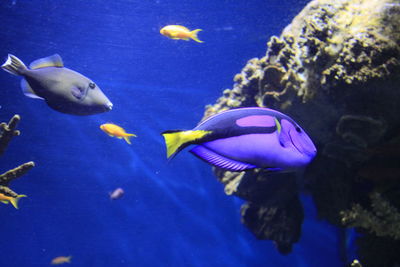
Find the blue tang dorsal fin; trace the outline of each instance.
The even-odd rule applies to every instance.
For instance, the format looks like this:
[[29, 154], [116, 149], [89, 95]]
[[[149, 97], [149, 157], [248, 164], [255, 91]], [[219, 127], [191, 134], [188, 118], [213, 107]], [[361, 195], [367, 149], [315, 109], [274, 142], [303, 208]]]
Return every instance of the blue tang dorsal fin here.
[[36, 60], [32, 62], [29, 66], [30, 69], [37, 69], [49, 67], [64, 67], [64, 65], [62, 59], [58, 54], [54, 54], [54, 55]]

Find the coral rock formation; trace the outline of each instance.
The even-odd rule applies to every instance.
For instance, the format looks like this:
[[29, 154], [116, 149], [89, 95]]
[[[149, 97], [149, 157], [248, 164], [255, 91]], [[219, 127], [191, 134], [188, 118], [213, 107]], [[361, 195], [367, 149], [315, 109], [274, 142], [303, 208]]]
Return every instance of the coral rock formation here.
[[0, 139], [0, 155], [2, 155], [5, 151], [9, 143], [12, 139], [15, 135], [16, 136], [20, 135], [20, 131], [14, 129], [17, 127], [17, 126], [20, 120], [20, 116], [18, 115], [14, 115], [11, 119], [8, 124], [3, 122], [4, 123], [0, 123], [0, 134], [1, 132]]
[[[9, 196], [16, 197], [19, 195], [13, 191], [8, 187], [9, 183], [15, 179], [20, 177], [23, 175], [33, 167], [35, 166], [34, 162], [30, 161], [19, 166], [4, 173], [0, 175], [0, 193], [2, 193]], [[20, 115], [14, 115], [11, 120], [7, 123], [0, 123], [0, 156], [4, 153], [9, 143], [14, 136], [20, 135], [20, 132], [17, 130], [15, 130], [20, 120]]]
[[[234, 85], [232, 89], [226, 89], [216, 103], [206, 107], [204, 119], [214, 114], [231, 108], [251, 106], [267, 107], [280, 110], [292, 117], [305, 129], [316, 143], [319, 153], [304, 175], [305, 188], [312, 194], [319, 216], [337, 225], [341, 225], [340, 211], [349, 209], [352, 203], [363, 200], [366, 196], [356, 190], [359, 185], [369, 183], [359, 173], [360, 169], [377, 155], [369, 152], [373, 148], [379, 148], [400, 134], [400, 89], [400, 4], [398, 0], [314, 0], [309, 3], [283, 31], [280, 37], [272, 37], [269, 41], [265, 57], [251, 59], [239, 74], [234, 77]], [[271, 204], [272, 197], [266, 187], [262, 186], [273, 175], [263, 172], [233, 173], [215, 169], [215, 173], [219, 180], [225, 184], [225, 191], [250, 201], [243, 207], [242, 213], [244, 222], [258, 238], [274, 240], [278, 246], [289, 248], [298, 238], [298, 233], [281, 228], [281, 224], [288, 225], [288, 220], [298, 203], [297, 188], [292, 185], [286, 187], [285, 194], [295, 196], [282, 198]], [[302, 223], [301, 207], [297, 207], [290, 226], [299, 229]], [[254, 195], [259, 196], [256, 203], [251, 199]], [[284, 188], [287, 180], [279, 181]]]
[[399, 240], [400, 238], [400, 214], [398, 210], [390, 203], [387, 200], [383, 199], [379, 193], [373, 193], [370, 195], [371, 201], [371, 205], [372, 211], [364, 208], [359, 204], [354, 204], [350, 210], [343, 211], [341, 212], [342, 220], [343, 224], [348, 225], [352, 227], [360, 227], [368, 230], [373, 233], [377, 236], [387, 236]]

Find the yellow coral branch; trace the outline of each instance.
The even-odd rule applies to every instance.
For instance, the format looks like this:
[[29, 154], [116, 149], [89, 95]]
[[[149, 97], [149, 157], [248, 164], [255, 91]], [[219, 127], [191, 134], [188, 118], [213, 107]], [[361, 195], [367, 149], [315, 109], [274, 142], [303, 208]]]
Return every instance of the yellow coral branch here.
[[23, 175], [33, 167], [35, 166], [34, 162], [32, 161], [30, 161], [19, 166], [4, 173], [0, 175], [0, 184], [3, 185], [7, 186], [11, 181]]
[[8, 124], [6, 123], [0, 123], [0, 155], [2, 155], [7, 147], [9, 143], [14, 136], [18, 136], [20, 133], [20, 131], [14, 129], [17, 127], [18, 123], [20, 120], [20, 116], [18, 115], [14, 115], [10, 120]]
[[5, 195], [10, 196], [15, 198], [18, 197], [18, 194], [16, 193], [12, 190], [6, 186], [0, 186], [0, 193], [3, 193]]

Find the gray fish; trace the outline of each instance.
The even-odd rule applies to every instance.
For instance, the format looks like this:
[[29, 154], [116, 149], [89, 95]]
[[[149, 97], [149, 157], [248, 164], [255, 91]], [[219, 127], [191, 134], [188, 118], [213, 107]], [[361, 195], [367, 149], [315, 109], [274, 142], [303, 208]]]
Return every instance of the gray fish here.
[[61, 57], [57, 54], [45, 58], [39, 59], [31, 63], [28, 69], [20, 59], [10, 54], [9, 54], [6, 62], [1, 67], [6, 71], [14, 75], [18, 75], [24, 77], [21, 83], [22, 89], [25, 95], [29, 97], [43, 99], [53, 109], [63, 113], [78, 115], [90, 115], [110, 111], [113, 105], [100, 89], [93, 81], [79, 73], [64, 67]]

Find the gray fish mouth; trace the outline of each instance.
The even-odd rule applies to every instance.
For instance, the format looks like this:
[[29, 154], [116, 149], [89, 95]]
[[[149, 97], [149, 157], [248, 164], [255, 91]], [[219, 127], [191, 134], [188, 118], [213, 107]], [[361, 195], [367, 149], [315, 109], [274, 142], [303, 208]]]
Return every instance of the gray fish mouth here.
[[107, 103], [105, 106], [106, 110], [110, 111], [111, 109], [112, 111], [113, 105], [111, 102]]

